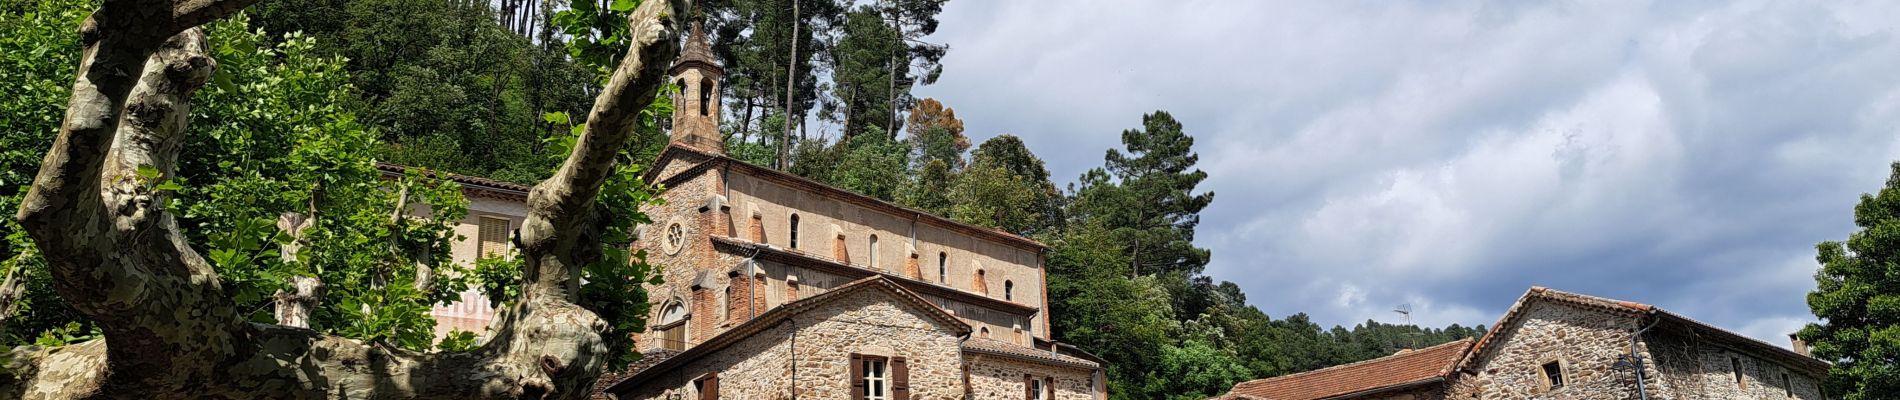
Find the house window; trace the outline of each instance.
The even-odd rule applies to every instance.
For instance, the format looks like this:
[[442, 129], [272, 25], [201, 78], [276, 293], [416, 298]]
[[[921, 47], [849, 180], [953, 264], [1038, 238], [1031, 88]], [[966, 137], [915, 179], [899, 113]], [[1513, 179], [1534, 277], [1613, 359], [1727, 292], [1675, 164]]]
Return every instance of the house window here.
[[1562, 387], [1565, 383], [1562, 367], [1560, 361], [1552, 361], [1542, 365], [1540, 372], [1543, 376], [1546, 390], [1554, 390]]
[[686, 310], [682, 303], [676, 299], [663, 308], [659, 324], [655, 326], [661, 333], [661, 347], [667, 350], [682, 351], [686, 349]]
[[1054, 398], [1054, 383], [1049, 379], [1040, 379], [1034, 375], [1022, 375], [1022, 389], [1024, 389], [1024, 398], [1028, 398], [1028, 400], [1049, 400], [1049, 398]]
[[1743, 378], [1742, 364], [1739, 358], [1731, 356], [1730, 358], [1733, 375], [1734, 380], [1738, 387], [1745, 388], [1747, 387], [1745, 380]]
[[719, 398], [718, 391], [718, 380], [717, 373], [709, 373], [706, 376], [694, 381], [694, 385], [699, 395], [699, 400], [715, 400]]
[[502, 218], [479, 217], [479, 247], [478, 252], [484, 257], [499, 257], [506, 256], [509, 240], [510, 220]]
[[1005, 299], [1006, 301], [1013, 300], [1013, 282], [1008, 280], [1005, 281], [1004, 291]]
[[947, 253], [941, 252], [939, 254], [939, 271], [940, 283], [944, 283], [947, 284]]
[[1793, 397], [1792, 392], [1792, 383], [1789, 376], [1785, 373], [1781, 373], [1781, 382], [1783, 383], [1784, 395], [1786, 397]]
[[886, 369], [888, 365], [888, 359], [880, 356], [853, 354], [851, 358], [852, 367], [850, 372], [854, 378], [852, 399], [871, 400], [891, 400], [888, 373]]
[[873, 269], [878, 269], [879, 242], [877, 235], [874, 234], [869, 236], [869, 266]]
[[794, 214], [790, 216], [789, 225], [789, 246], [792, 248], [798, 248], [798, 241], [799, 223], [800, 219], [798, 215]]

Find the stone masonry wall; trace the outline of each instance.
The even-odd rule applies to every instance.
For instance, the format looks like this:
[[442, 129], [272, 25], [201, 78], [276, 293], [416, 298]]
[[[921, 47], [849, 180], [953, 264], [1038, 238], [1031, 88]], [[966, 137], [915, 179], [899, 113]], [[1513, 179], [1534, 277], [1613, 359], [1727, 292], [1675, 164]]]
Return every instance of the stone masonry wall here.
[[1025, 398], [1027, 382], [1026, 376], [1033, 376], [1037, 379], [1054, 378], [1054, 391], [1052, 400], [1093, 400], [1092, 371], [1088, 370], [1059, 367], [984, 354], [967, 354], [964, 361], [970, 365], [970, 386], [973, 400], [1019, 400]]
[[[1774, 362], [1721, 346], [1699, 341], [1693, 333], [1685, 330], [1658, 329], [1645, 336], [1666, 384], [1651, 390], [1652, 398], [1689, 400], [1740, 399], [1823, 399], [1817, 377], [1809, 376]], [[1741, 381], [1737, 381], [1733, 366], [1738, 363], [1742, 366]]]
[[851, 353], [907, 358], [911, 391], [916, 399], [962, 399], [960, 339], [951, 328], [924, 316], [924, 311], [891, 298], [889, 293], [871, 287], [806, 312], [639, 385], [621, 399], [671, 399], [675, 395], [698, 399], [693, 381], [717, 371], [721, 398], [742, 399], [789, 399], [795, 386], [804, 399], [849, 399], [848, 360]]
[[[1634, 316], [1546, 301], [1527, 303], [1513, 329], [1502, 329], [1499, 337], [1488, 338], [1490, 355], [1474, 365], [1475, 374], [1459, 374], [1447, 398], [1460, 399], [1512, 400], [1523, 399], [1635, 399], [1637, 395], [1632, 371], [1612, 369], [1612, 365], [1629, 350], [1629, 334], [1637, 324]], [[1565, 382], [1562, 387], [1546, 391], [1541, 370], [1544, 363], [1558, 361], [1562, 367]], [[1656, 374], [1652, 365], [1650, 375]]]

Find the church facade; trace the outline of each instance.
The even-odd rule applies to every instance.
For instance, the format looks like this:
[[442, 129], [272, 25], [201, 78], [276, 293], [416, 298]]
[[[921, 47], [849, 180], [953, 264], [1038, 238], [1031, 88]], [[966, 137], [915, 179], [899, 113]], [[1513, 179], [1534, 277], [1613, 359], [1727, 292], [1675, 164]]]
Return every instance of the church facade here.
[[663, 282], [647, 288], [654, 305], [649, 326], [636, 340], [647, 361], [603, 390], [619, 399], [721, 398], [982, 399], [1106, 399], [1102, 360], [1051, 340], [1043, 258], [1048, 248], [1036, 241], [991, 228], [968, 225], [725, 156], [719, 124], [718, 85], [723, 72], [713, 58], [703, 32], [696, 26], [671, 73], [679, 88], [670, 144], [644, 178], [663, 185], [662, 204], [645, 210], [655, 223], [641, 228], [636, 244], [663, 273]]

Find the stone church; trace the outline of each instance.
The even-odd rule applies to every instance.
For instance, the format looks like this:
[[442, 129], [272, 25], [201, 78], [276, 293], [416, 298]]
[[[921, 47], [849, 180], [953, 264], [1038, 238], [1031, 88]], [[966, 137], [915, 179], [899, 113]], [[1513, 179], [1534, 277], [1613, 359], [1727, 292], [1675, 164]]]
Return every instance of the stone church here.
[[[674, 101], [671, 142], [643, 178], [663, 185], [662, 203], [642, 210], [655, 222], [640, 228], [634, 247], [648, 251], [648, 262], [659, 267], [665, 282], [647, 287], [653, 305], [647, 331], [634, 334], [643, 359], [628, 372], [604, 377], [596, 398], [637, 399], [1107, 399], [1104, 360], [1052, 339], [1043, 261], [1048, 248], [1037, 241], [992, 228], [969, 225], [727, 157], [719, 127], [721, 66], [715, 61], [703, 30], [695, 25], [670, 75], [681, 90]], [[507, 233], [519, 227], [527, 187], [469, 177], [454, 177], [472, 195], [465, 236], [475, 240], [455, 254], [461, 263], [508, 248]], [[479, 332], [493, 314], [478, 294], [469, 293], [460, 304], [436, 308], [440, 334], [456, 329]]]

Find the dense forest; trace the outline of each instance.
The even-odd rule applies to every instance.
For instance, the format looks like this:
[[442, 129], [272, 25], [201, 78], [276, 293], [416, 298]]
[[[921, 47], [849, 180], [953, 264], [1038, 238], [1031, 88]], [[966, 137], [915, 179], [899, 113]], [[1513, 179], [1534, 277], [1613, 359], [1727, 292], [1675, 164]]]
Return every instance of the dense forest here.
[[[451, 234], [445, 228], [465, 203], [451, 186], [410, 179], [384, 183], [369, 162], [377, 160], [520, 182], [546, 179], [565, 152], [593, 97], [625, 47], [627, 1], [282, 0], [262, 3], [208, 30], [219, 71], [196, 96], [188, 175], [159, 187], [175, 187], [184, 225], [214, 233], [199, 239], [254, 320], [270, 320], [267, 304], [289, 275], [321, 275], [332, 289], [309, 325], [332, 334], [391, 341], [415, 350], [467, 347], [467, 340], [428, 344], [428, 306], [481, 281], [391, 282], [387, 256], [439, 269]], [[1275, 319], [1248, 303], [1238, 285], [1202, 274], [1212, 254], [1192, 244], [1200, 212], [1212, 202], [1188, 129], [1165, 111], [1128, 117], [1132, 127], [1120, 133], [1123, 147], [1105, 150], [1103, 164], [1061, 186], [1020, 138], [1004, 133], [974, 144], [950, 103], [910, 95], [914, 87], [935, 82], [952, 47], [930, 40], [946, 0], [721, 0], [696, 9], [725, 68], [723, 129], [733, 156], [908, 206], [1036, 238], [1049, 245], [1049, 288], [1055, 336], [1109, 360], [1110, 391], [1115, 398], [1201, 398], [1220, 393], [1238, 381], [1314, 369], [1482, 334], [1484, 326], [1427, 328], [1374, 322], [1324, 328], [1300, 313]], [[77, 27], [95, 0], [32, 0], [0, 4], [0, 207], [16, 210], [62, 115], [79, 49]], [[0, 226], [9, 286], [25, 287], [23, 297], [4, 299], [3, 344], [59, 344], [89, 340], [97, 330], [55, 297], [29, 240], [10, 218]], [[639, 330], [646, 295], [608, 286], [588, 293], [622, 293], [587, 303], [623, 329]], [[307, 234], [271, 224], [282, 211], [319, 210], [334, 222]], [[625, 155], [635, 166], [649, 160], [666, 140], [662, 128], [641, 129]], [[443, 217], [420, 222], [391, 220], [389, 209], [424, 202]], [[280, 262], [281, 243], [345, 243], [313, 245]]]

